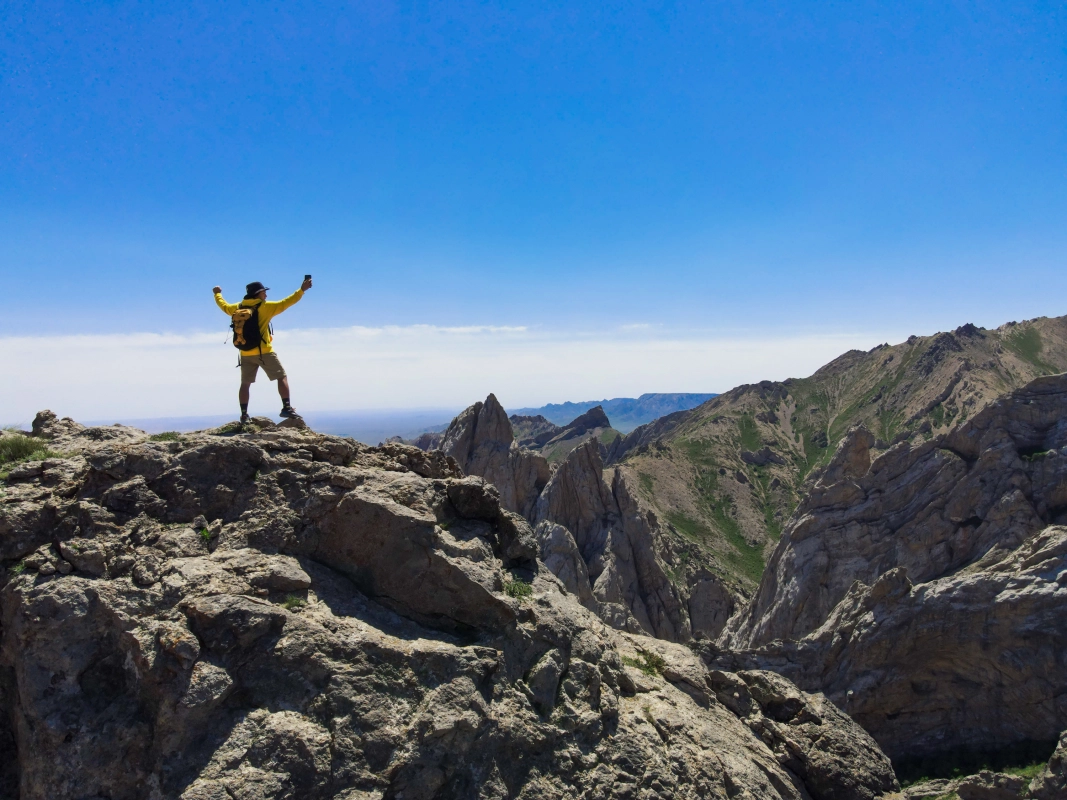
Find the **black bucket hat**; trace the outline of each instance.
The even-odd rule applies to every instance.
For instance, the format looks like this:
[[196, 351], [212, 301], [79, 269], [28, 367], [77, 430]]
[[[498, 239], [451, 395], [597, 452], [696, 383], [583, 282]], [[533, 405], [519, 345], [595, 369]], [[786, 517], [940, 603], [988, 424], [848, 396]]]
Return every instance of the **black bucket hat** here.
[[257, 281], [258, 282], [253, 282], [246, 285], [246, 298], [254, 298], [260, 291], [269, 290], [269, 287], [265, 287], [262, 283]]

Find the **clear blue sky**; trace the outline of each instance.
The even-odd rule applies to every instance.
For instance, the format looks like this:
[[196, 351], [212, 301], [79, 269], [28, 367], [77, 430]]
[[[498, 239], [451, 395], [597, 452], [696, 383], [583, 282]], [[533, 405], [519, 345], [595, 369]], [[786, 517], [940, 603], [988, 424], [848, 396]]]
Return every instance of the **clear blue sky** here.
[[246, 281], [261, 278], [280, 296], [311, 271], [317, 288], [287, 319], [289, 325], [527, 325], [563, 330], [637, 323], [693, 329], [889, 329], [928, 332], [970, 321], [985, 325], [1064, 311], [1067, 270], [1067, 13], [1062, 3], [707, 3], [386, 3], [8, 2], [0, 5], [0, 271], [5, 293], [0, 336], [40, 331], [43, 301], [50, 333], [224, 330], [226, 322], [209, 300], [215, 282], [235, 299]]

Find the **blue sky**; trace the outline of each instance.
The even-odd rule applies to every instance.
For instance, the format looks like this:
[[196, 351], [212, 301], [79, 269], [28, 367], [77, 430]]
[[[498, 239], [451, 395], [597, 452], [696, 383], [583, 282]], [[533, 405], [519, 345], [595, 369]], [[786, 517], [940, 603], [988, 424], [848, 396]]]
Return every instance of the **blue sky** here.
[[[650, 337], [854, 335], [860, 340], [1061, 313], [1067, 282], [1067, 12], [1062, 4], [1024, 3], [583, 3], [15, 3], [0, 5], [0, 271], [6, 295], [0, 338], [37, 328], [43, 298], [54, 335], [224, 332], [226, 321], [209, 300], [215, 282], [235, 299], [246, 281], [260, 278], [282, 295], [311, 271], [317, 288], [278, 323], [295, 328], [362, 326], [522, 326], [545, 333], [604, 331], [642, 324]], [[579, 399], [561, 385], [549, 400]]]

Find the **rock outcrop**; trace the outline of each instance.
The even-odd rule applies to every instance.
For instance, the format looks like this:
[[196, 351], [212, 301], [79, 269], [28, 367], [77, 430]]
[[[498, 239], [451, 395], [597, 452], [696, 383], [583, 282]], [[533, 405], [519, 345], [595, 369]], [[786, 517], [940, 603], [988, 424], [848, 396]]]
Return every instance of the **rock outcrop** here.
[[514, 440], [513, 432], [506, 413], [494, 395], [490, 394], [484, 403], [478, 402], [467, 408], [453, 420], [446, 431], [440, 444], [440, 449], [455, 460], [466, 474], [479, 476], [496, 486], [507, 509], [531, 519], [538, 496], [550, 477], [549, 463], [541, 456], [521, 448]]
[[[520, 510], [535, 526], [542, 560], [581, 603], [619, 630], [644, 633], [671, 641], [685, 641], [695, 635], [712, 639], [720, 633], [736, 603], [735, 595], [713, 572], [694, 571], [691, 582], [672, 580], [669, 570], [680, 561], [654, 513], [640, 500], [625, 469], [604, 469], [601, 443], [589, 433], [610, 424], [600, 407], [595, 407], [550, 438], [549, 445], [572, 441], [575, 445], [546, 482], [525, 479], [538, 456], [515, 446], [510, 422], [492, 394], [484, 404], [476, 403], [458, 416], [449, 427], [443, 448], [467, 472], [495, 484], [509, 509]], [[534, 504], [507, 498], [526, 497], [535, 489], [540, 492]], [[547, 470], [547, 462], [540, 458], [536, 468]]]
[[1029, 797], [1035, 800], [1061, 800], [1067, 796], [1067, 729], [1061, 735], [1058, 741], [1057, 747], [1044, 770], [1033, 779], [1028, 787]]
[[626, 486], [623, 476], [616, 469], [605, 477], [599, 443], [590, 441], [572, 450], [545, 487], [537, 504], [538, 531], [562, 527], [572, 537], [576, 553], [585, 561], [596, 609], [607, 622], [621, 629], [647, 634], [671, 641], [685, 641], [691, 633], [681, 594], [671, 583], [662, 560], [656, 552], [655, 515], [640, 507]]
[[1055, 740], [1067, 719], [1067, 631], [1062, 622], [1067, 606], [1067, 526], [1067, 467], [1067, 376], [1044, 377], [990, 405], [971, 421], [916, 448], [902, 442], [872, 463], [866, 458], [871, 436], [860, 428], [851, 433], [786, 528], [751, 605], [731, 621], [719, 644], [730, 652], [714, 654], [712, 664], [772, 668], [809, 691], [822, 691], [868, 730], [894, 759], [964, 749], [990, 749], [1024, 741]]
[[521, 415], [510, 415], [509, 420], [513, 429], [515, 436], [521, 447], [532, 449], [541, 447], [560, 433], [563, 429], [540, 415], [525, 416]]
[[396, 444], [376, 448], [295, 428], [227, 436], [195, 434], [168, 441], [103, 441], [68, 433], [68, 457], [23, 465], [12, 473], [0, 502], [0, 542], [6, 570], [0, 600], [0, 794], [22, 800], [151, 800], [523, 798], [727, 797], [792, 800], [883, 797], [897, 788], [890, 765], [870, 737], [820, 696], [805, 694], [780, 677], [762, 672], [711, 671], [685, 647], [613, 630], [588, 611], [534, 558], [530, 528], [484, 480], [462, 476], [446, 455]]

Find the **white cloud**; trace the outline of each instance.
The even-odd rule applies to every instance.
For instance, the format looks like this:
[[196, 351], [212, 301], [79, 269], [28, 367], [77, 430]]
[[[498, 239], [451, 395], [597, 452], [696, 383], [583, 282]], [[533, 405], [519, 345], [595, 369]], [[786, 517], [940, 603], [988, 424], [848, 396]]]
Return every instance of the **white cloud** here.
[[[848, 348], [865, 348], [899, 338], [883, 333], [800, 334], [793, 336], [726, 336], [696, 333], [534, 330], [522, 327], [412, 325], [403, 327], [281, 330], [274, 343], [291, 379], [294, 406], [307, 411], [395, 408], [462, 407], [494, 391], [506, 407], [534, 406], [549, 402], [632, 396], [645, 392], [720, 392], [745, 382], [807, 375]], [[0, 423], [27, 422], [41, 407], [81, 419], [133, 418], [226, 413], [236, 405], [237, 353], [221, 333], [134, 334], [0, 338], [4, 378], [0, 390]], [[252, 390], [252, 413], [276, 411], [276, 392], [262, 374]]]

